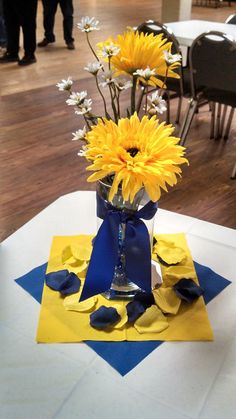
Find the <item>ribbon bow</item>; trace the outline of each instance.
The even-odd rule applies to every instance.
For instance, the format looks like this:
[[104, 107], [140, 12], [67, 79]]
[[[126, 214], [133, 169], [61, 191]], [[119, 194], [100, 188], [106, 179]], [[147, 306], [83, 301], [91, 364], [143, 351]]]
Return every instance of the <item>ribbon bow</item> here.
[[125, 224], [124, 252], [125, 258], [125, 271], [128, 278], [139, 287], [147, 292], [151, 292], [151, 251], [149, 234], [146, 225], [141, 219], [150, 220], [155, 214], [157, 210], [157, 202], [150, 201], [142, 208], [138, 211], [131, 213], [116, 208], [106, 201], [104, 201], [97, 193], [97, 215], [104, 220], [98, 231], [97, 235], [94, 242], [92, 254], [80, 300], [80, 302], [94, 295], [102, 293], [106, 291], [110, 288], [119, 256], [119, 228], [120, 224]]

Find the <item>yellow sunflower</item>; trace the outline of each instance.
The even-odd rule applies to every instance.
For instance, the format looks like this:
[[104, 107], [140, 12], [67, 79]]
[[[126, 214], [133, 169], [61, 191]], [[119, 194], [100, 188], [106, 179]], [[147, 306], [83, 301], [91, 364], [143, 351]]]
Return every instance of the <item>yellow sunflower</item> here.
[[111, 58], [111, 64], [116, 70], [118, 74], [122, 74], [127, 73], [131, 75], [138, 70], [145, 70], [148, 66], [151, 70], [155, 70], [156, 76], [151, 77], [149, 84], [163, 88], [163, 80], [158, 79], [158, 75], [162, 79], [168, 76], [168, 77], [179, 78], [179, 75], [172, 70], [176, 69], [181, 63], [176, 62], [168, 66], [165, 60], [164, 51], [171, 52], [172, 43], [163, 38], [163, 34], [156, 35], [152, 34], [146, 34], [132, 31], [128, 31], [123, 34], [119, 35], [115, 38], [110, 37], [104, 42], [97, 44], [99, 50], [111, 43], [114, 44], [120, 48], [120, 52]]
[[120, 184], [122, 188], [122, 194], [125, 201], [129, 200], [132, 202], [137, 192], [144, 187], [151, 200], [156, 201], [160, 198], [161, 192], [160, 187], [167, 192], [166, 184], [173, 186], [177, 181], [177, 174], [181, 173], [180, 165], [184, 163], [188, 163], [187, 159], [183, 157], [185, 148], [178, 145], [179, 139], [171, 135], [174, 130], [174, 126], [163, 123], [159, 123], [154, 115], [150, 120], [146, 115], [140, 120], [136, 113], [129, 118], [121, 118], [117, 124], [110, 120], [98, 120], [98, 124], [91, 129], [86, 135], [87, 142], [85, 156], [92, 164], [86, 168], [90, 171], [96, 171], [88, 179], [89, 182], [96, 181], [114, 173], [114, 178], [109, 197], [111, 202], [118, 189]]

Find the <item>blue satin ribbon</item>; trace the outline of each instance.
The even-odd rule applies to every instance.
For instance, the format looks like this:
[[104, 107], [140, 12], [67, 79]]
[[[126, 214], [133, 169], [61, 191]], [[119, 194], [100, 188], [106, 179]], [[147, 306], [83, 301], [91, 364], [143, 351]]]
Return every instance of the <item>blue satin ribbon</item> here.
[[109, 202], [105, 201], [97, 194], [97, 215], [104, 220], [98, 231], [97, 235], [94, 242], [93, 249], [80, 301], [82, 301], [94, 295], [102, 293], [106, 291], [110, 288], [114, 274], [115, 268], [118, 262], [119, 252], [119, 224], [126, 224], [124, 247], [126, 276], [139, 287], [147, 292], [151, 292], [151, 251], [149, 234], [146, 225], [141, 219], [150, 220], [155, 214], [157, 210], [157, 202], [150, 201], [141, 209], [133, 213], [129, 213], [114, 207]]

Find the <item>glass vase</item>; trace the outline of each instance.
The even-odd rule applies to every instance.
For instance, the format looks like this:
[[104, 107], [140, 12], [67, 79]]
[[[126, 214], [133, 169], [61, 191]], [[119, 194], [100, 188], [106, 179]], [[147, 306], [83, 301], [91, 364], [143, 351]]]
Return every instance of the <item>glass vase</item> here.
[[[118, 248], [117, 263], [115, 267], [114, 274], [110, 289], [102, 294], [108, 299], [132, 299], [136, 293], [142, 291], [140, 288], [127, 277], [125, 267], [126, 263], [125, 256], [125, 244], [126, 224], [120, 222], [118, 232]], [[132, 203], [123, 199], [121, 187], [119, 188], [112, 201], [108, 201], [108, 198], [111, 187], [111, 181], [106, 178], [97, 182], [97, 195], [105, 201], [110, 203], [114, 207], [129, 214], [131, 214], [137, 211], [144, 205], [146, 204], [145, 199], [145, 192], [143, 188], [136, 194]], [[150, 239], [150, 246], [152, 251], [154, 217], [150, 220], [143, 220], [147, 227]], [[97, 217], [98, 230], [103, 221], [101, 218]]]

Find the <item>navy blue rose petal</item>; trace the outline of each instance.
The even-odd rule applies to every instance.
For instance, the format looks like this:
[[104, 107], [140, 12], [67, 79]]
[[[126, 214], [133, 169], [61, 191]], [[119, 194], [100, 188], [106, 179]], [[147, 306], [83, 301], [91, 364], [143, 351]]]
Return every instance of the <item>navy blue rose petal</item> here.
[[204, 289], [195, 283], [192, 279], [182, 278], [181, 280], [176, 283], [173, 287], [174, 290], [177, 296], [181, 299], [188, 303], [191, 303], [198, 298], [204, 293]]
[[53, 272], [49, 273], [45, 275], [45, 282], [47, 286], [56, 291], [58, 291], [64, 296], [72, 294], [78, 292], [80, 288], [81, 282], [80, 280], [75, 273], [71, 272], [67, 270], [59, 270], [61, 271]]
[[67, 283], [60, 291], [61, 294], [64, 295], [69, 295], [78, 292], [80, 288], [81, 282], [77, 275], [75, 273], [71, 272], [67, 275]]
[[90, 316], [90, 325], [95, 328], [98, 329], [105, 329], [109, 327], [118, 322], [121, 318], [116, 309], [112, 307], [101, 306], [98, 310], [94, 311]]
[[128, 303], [126, 307], [127, 312], [128, 320], [129, 323], [134, 322], [145, 312], [146, 308], [140, 301], [132, 301]]
[[144, 292], [140, 292], [136, 293], [133, 300], [136, 301], [138, 301], [146, 308], [150, 307], [151, 305], [155, 305], [155, 300], [153, 295], [150, 291], [150, 293]]

